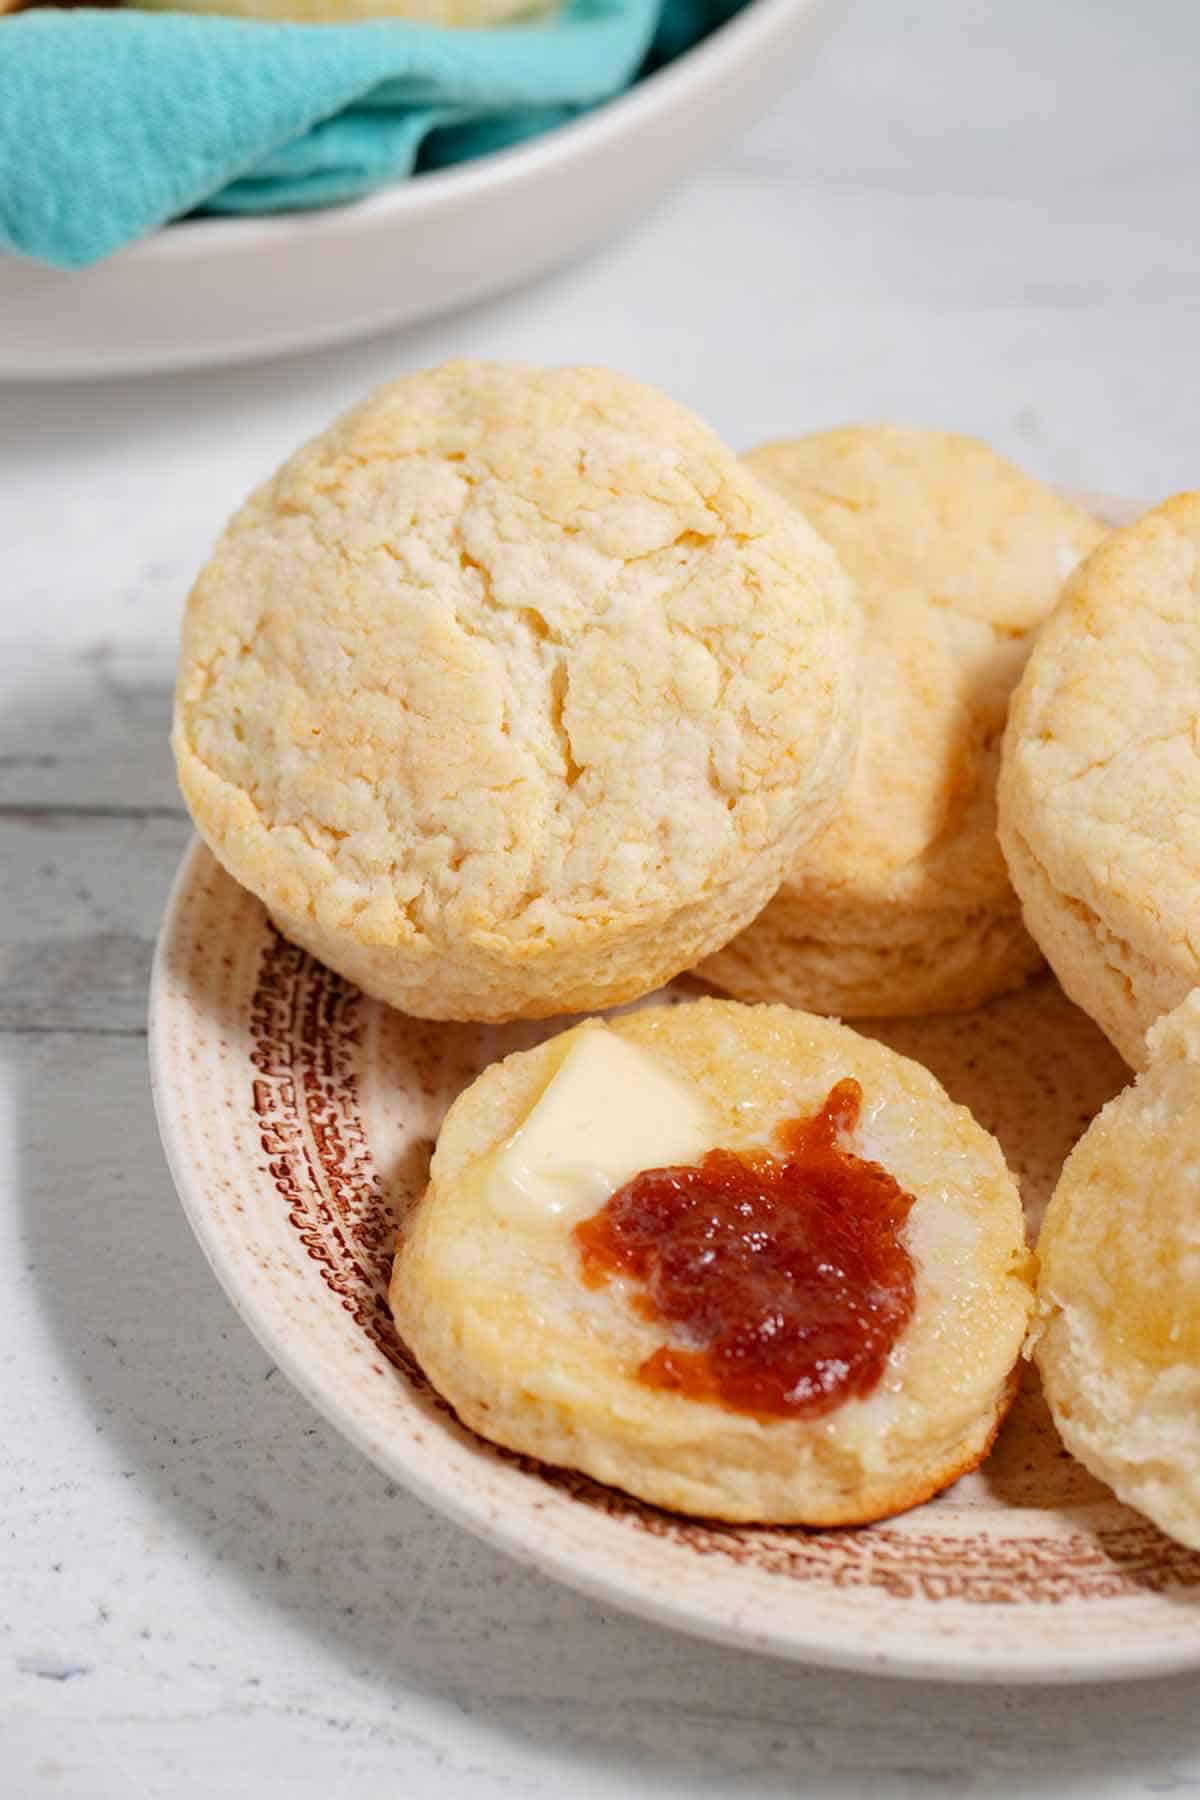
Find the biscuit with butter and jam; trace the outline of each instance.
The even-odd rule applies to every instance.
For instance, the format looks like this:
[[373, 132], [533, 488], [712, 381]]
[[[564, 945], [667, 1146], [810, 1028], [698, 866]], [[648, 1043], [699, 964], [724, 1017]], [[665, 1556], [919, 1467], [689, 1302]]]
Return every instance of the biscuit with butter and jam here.
[[730, 1520], [831, 1525], [869, 1522], [925, 1500], [982, 1460], [1007, 1409], [1031, 1305], [1031, 1270], [1019, 1198], [996, 1142], [917, 1064], [835, 1022], [779, 1007], [706, 1000], [582, 1024], [488, 1068], [449, 1110], [437, 1145], [428, 1190], [398, 1249], [389, 1297], [398, 1327], [430, 1379], [467, 1425], [498, 1444], [574, 1469], [672, 1510]]

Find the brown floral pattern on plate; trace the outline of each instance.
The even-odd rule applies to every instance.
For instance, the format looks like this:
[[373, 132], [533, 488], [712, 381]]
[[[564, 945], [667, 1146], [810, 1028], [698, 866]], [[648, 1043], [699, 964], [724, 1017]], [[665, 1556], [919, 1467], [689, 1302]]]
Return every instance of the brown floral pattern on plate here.
[[[419, 1200], [425, 1173], [386, 1192], [375, 1169], [358, 1101], [365, 1001], [359, 991], [268, 928], [252, 1004], [251, 1103], [261, 1123], [263, 1154], [291, 1226], [330, 1292], [400, 1374], [449, 1414], [394, 1327], [386, 1301], [394, 1244], [406, 1210]], [[1200, 1586], [1200, 1555], [1174, 1543], [1131, 1512], [1126, 1523], [1062, 1537], [1027, 1537], [1000, 1547], [991, 1537], [920, 1536], [883, 1526], [853, 1531], [812, 1531], [700, 1523], [658, 1510], [573, 1471], [550, 1468], [478, 1440], [487, 1454], [502, 1456], [587, 1505], [630, 1519], [650, 1534], [673, 1536], [700, 1553], [727, 1557], [790, 1580], [874, 1587], [899, 1597], [917, 1594], [927, 1601], [1054, 1604], [1066, 1597], [1109, 1597], [1124, 1592]], [[980, 1073], [981, 1058], [969, 1048], [978, 1030], [970, 1017], [874, 1024], [873, 1033], [924, 1057], [953, 1087], [956, 1072], [968, 1087]], [[1029, 995], [993, 1007], [1003, 1022], [994, 1040], [1014, 1090], [987, 1093], [995, 1130], [1005, 1123], [1005, 1102], [1028, 1125], [1026, 1081], [1044, 1089], [1045, 1073], [1030, 1075], [1029, 1038], [1019, 1023], [1029, 1008]], [[1034, 1458], [1027, 1471], [1045, 1491], [1044, 1458], [1065, 1459], [1031, 1375], [1005, 1430], [1002, 1466], [1019, 1439]], [[465, 1029], [404, 1019], [403, 1028], [421, 1041], [424, 1095], [450, 1103], [441, 1079], [447, 1069], [461, 1073], [463, 1055], [446, 1055], [447, 1041]], [[1068, 1458], [1067, 1493], [1103, 1495], [1101, 1486]], [[1067, 1003], [1045, 981], [1036, 999], [1050, 1021], [1058, 1020]], [[1095, 1071], [1100, 1088], [1122, 1073], [1101, 1054]], [[1045, 1121], [1035, 1153], [1060, 1146]]]

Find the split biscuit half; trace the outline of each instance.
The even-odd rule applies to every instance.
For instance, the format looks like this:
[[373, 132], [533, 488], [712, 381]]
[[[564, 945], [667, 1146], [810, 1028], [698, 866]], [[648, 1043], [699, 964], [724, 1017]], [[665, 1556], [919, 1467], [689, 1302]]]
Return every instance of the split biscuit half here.
[[[456, 1101], [442, 1126], [425, 1197], [402, 1235], [389, 1294], [397, 1327], [433, 1383], [467, 1425], [499, 1445], [577, 1470], [669, 1509], [728, 1520], [831, 1525], [872, 1521], [922, 1502], [981, 1461], [1004, 1418], [1032, 1304], [1032, 1268], [1017, 1189], [995, 1140], [917, 1064], [833, 1021], [789, 1010], [708, 999], [585, 1023], [489, 1067]], [[861, 1088], [861, 1113], [844, 1138], [849, 1154], [881, 1166], [912, 1200], [899, 1236], [913, 1269], [912, 1306], [871, 1387], [809, 1416], [764, 1416], [703, 1393], [648, 1383], [646, 1365], [689, 1349], [688, 1330], [647, 1308], [636, 1280], [588, 1280], [577, 1227], [605, 1203], [608, 1182], [629, 1182], [640, 1168], [691, 1163], [709, 1147], [762, 1154], [783, 1122], [816, 1114], [839, 1083], [850, 1080]], [[694, 1294], [699, 1315], [707, 1304], [702, 1270]]]

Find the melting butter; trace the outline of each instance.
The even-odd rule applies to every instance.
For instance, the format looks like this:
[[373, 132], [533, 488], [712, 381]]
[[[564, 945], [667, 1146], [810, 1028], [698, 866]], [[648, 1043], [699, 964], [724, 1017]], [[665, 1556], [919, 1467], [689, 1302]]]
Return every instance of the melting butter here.
[[600, 1024], [580, 1034], [527, 1118], [497, 1154], [489, 1182], [489, 1196], [495, 1212], [525, 1226], [558, 1222], [570, 1226], [596, 1211], [616, 1190], [645, 1169], [696, 1161], [714, 1144], [711, 1112], [696, 1091], [668, 1071], [657, 1058]]

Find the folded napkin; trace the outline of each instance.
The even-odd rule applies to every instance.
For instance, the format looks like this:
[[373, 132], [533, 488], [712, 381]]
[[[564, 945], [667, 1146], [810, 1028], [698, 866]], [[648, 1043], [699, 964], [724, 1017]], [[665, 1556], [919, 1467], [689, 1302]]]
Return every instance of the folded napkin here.
[[519, 142], [611, 97], [643, 70], [675, 55], [736, 9], [736, 0], [572, 0], [557, 18], [485, 29], [460, 30], [396, 21], [333, 25], [267, 24], [224, 17], [89, 10], [27, 12], [0, 20], [0, 246], [64, 269], [85, 266], [188, 211], [261, 213], [348, 200], [422, 168], [439, 167]]

